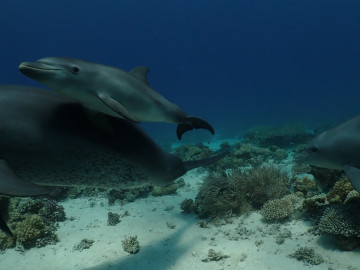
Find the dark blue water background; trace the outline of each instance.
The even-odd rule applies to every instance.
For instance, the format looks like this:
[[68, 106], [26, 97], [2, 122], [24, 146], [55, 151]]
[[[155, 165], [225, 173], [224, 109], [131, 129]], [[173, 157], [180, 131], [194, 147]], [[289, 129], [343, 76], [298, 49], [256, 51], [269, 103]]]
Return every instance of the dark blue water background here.
[[[78, 0], [45, 1], [41, 0], [0, 0], [0, 83], [40, 85], [18, 72], [18, 64], [23, 61], [34, 61], [45, 56], [62, 56], [75, 57], [110, 65], [129, 70], [138, 65], [146, 65], [150, 67], [149, 81], [152, 86], [170, 100], [179, 105], [189, 113], [203, 117], [213, 124], [219, 134], [233, 136], [251, 126], [262, 124], [275, 124], [296, 121], [302, 121], [312, 124], [323, 121], [337, 122], [360, 113], [360, 1], [307, 0], [277, 0], [177, 1], [112, 0], [102, 1]], [[157, 135], [163, 133], [175, 139], [175, 125], [166, 124], [162, 125], [153, 124], [145, 126]]]

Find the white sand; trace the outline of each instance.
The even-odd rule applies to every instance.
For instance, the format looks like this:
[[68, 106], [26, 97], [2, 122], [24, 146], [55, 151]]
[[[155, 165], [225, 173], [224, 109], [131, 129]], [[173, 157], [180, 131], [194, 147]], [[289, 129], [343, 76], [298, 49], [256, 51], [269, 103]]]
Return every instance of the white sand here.
[[[360, 269], [359, 250], [348, 252], [338, 250], [323, 237], [316, 237], [306, 232], [311, 226], [303, 221], [294, 220], [280, 225], [264, 223], [258, 213], [253, 213], [247, 217], [241, 217], [233, 219], [233, 223], [217, 227], [212, 225], [208, 228], [201, 228], [196, 224], [200, 221], [193, 215], [182, 214], [179, 205], [186, 198], [195, 198], [198, 186], [202, 178], [196, 170], [184, 175], [187, 186], [178, 191], [177, 195], [144, 198], [122, 206], [118, 202], [113, 206], [108, 206], [106, 198], [92, 198], [97, 204], [91, 208], [89, 199], [85, 198], [70, 200], [60, 204], [64, 205], [68, 220], [61, 223], [58, 232], [60, 242], [55, 245], [31, 249], [22, 253], [14, 249], [8, 250], [0, 255], [0, 269], [22, 270], [27, 269], [45, 270], [58, 269], [66, 270], [79, 269], [145, 269], [149, 270], [176, 269], [202, 269], [207, 270], [218, 269], [244, 269], [248, 270], [269, 269], [317, 269], [321, 270], [336, 269]], [[316, 266], [307, 266], [302, 263], [286, 256], [294, 251], [300, 246], [314, 247], [324, 258], [326, 262]], [[121, 242], [125, 236], [137, 235], [142, 248], [138, 254], [130, 255], [123, 250]], [[107, 213], [110, 211], [122, 214], [127, 209], [132, 216], [124, 217], [120, 223], [115, 226], [107, 226]], [[207, 255], [210, 248], [222, 252], [231, 257], [215, 262], [201, 262]], [[88, 249], [81, 251], [74, 251], [73, 247], [85, 238], [95, 240], [94, 244]], [[286, 229], [291, 231], [292, 237], [279, 246], [275, 241], [277, 233]], [[253, 233], [240, 235], [236, 232], [236, 228], [245, 228]], [[175, 229], [168, 228], [167, 221], [176, 225]], [[173, 211], [165, 211], [166, 207], [173, 207]], [[75, 221], [70, 221], [69, 217], [75, 217]], [[239, 240], [231, 240], [239, 236]], [[242, 256], [247, 256], [243, 261]]]

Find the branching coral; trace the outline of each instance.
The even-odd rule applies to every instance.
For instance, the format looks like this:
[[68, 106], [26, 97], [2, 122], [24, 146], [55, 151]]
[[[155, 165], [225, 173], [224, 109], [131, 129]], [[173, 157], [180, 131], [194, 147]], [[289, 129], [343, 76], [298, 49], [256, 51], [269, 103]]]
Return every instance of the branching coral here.
[[200, 218], [217, 217], [222, 217], [231, 214], [241, 214], [249, 211], [252, 207], [259, 208], [267, 201], [271, 199], [278, 199], [289, 193], [289, 177], [278, 168], [274, 166], [265, 166], [263, 167], [254, 168], [244, 172], [239, 170], [234, 170], [228, 174], [225, 173], [211, 174], [206, 178], [197, 195], [195, 201], [195, 211]]
[[360, 205], [359, 203], [349, 203], [347, 204], [337, 204], [326, 208], [319, 222], [318, 227], [320, 232], [330, 234], [336, 236], [337, 240], [341, 247], [346, 250], [350, 250], [354, 248], [359, 245], [360, 231], [360, 218], [358, 212]]

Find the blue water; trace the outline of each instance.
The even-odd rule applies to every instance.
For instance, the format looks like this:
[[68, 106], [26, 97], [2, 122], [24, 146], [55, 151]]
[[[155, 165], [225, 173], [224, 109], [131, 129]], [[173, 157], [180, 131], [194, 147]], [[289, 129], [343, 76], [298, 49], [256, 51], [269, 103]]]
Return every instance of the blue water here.
[[[66, 56], [85, 59], [129, 70], [138, 65], [148, 65], [150, 69], [149, 80], [152, 87], [191, 114], [200, 116], [212, 123], [217, 131], [229, 133], [255, 125], [301, 121], [312, 123], [323, 121], [339, 121], [360, 113], [359, 103], [360, 99], [360, 0], [339, 1], [329, 0], [305, 1], [276, 0], [178, 1], [161, 0], [157, 1], [121, 0], [103, 1], [75, 0], [47, 1], [1, 0], [0, 5], [0, 84], [7, 83], [41, 86], [20, 73], [17, 68], [21, 61], [34, 61], [45, 56]], [[159, 128], [174, 135], [175, 125], [165, 125]], [[146, 126], [150, 129], [159, 125]]]

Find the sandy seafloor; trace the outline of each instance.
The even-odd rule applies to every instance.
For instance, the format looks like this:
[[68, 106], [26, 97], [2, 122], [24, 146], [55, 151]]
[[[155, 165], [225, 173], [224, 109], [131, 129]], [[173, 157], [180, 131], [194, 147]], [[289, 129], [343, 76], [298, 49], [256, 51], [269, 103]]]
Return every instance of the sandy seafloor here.
[[[217, 270], [222, 269], [244, 269], [248, 270], [269, 269], [279, 270], [298, 269], [314, 269], [325, 270], [346, 269], [351, 270], [360, 269], [360, 253], [359, 249], [351, 251], [340, 251], [332, 240], [324, 236], [315, 236], [307, 231], [312, 227], [307, 221], [294, 219], [283, 223], [267, 223], [263, 221], [261, 215], [256, 211], [247, 216], [243, 216], [232, 219], [232, 223], [219, 226], [210, 225], [209, 228], [200, 228], [199, 219], [194, 215], [182, 213], [180, 207], [182, 200], [190, 198], [194, 199], [205, 174], [200, 168], [187, 173], [183, 178], [186, 184], [183, 188], [179, 189], [176, 195], [157, 197], [150, 196], [122, 205], [118, 202], [109, 207], [107, 198], [103, 195], [91, 198], [87, 197], [69, 200], [59, 203], [64, 207], [68, 218], [65, 222], [60, 222], [60, 227], [57, 232], [60, 240], [56, 245], [51, 245], [41, 248], [33, 248], [24, 252], [11, 249], [0, 254], [0, 269], [22, 270], [27, 269], [45, 270], [58, 269], [91, 269], [95, 270], [110, 269], [146, 269], [151, 270], [170, 269], [174, 270], [191, 269]], [[319, 265], [308, 265], [287, 256], [300, 247], [313, 247], [326, 261]], [[121, 242], [125, 237], [137, 235], [141, 248], [140, 252], [134, 255], [129, 254], [123, 250]], [[107, 226], [107, 216], [109, 211], [121, 214], [127, 210], [131, 215], [121, 218], [121, 222], [115, 226]], [[202, 262], [207, 257], [209, 249], [221, 252], [230, 257], [219, 261]], [[75, 251], [73, 247], [85, 238], [96, 241], [91, 247], [82, 251]], [[291, 238], [287, 238], [283, 244], [276, 244], [276, 237], [287, 228], [291, 233]], [[292, 160], [291, 156], [282, 164], [282, 168], [290, 168]], [[170, 229], [166, 223], [176, 224], [176, 229]], [[95, 206], [90, 204], [95, 201]]]

